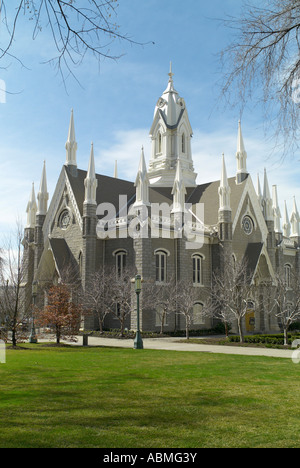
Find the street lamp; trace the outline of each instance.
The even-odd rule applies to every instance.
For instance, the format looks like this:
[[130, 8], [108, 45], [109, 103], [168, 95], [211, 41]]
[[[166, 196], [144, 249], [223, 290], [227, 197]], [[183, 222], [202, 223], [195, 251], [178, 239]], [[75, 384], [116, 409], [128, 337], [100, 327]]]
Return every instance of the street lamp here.
[[36, 304], [36, 300], [38, 288], [38, 283], [37, 281], [33, 281], [32, 286], [32, 296], [33, 300], [32, 315], [32, 324], [31, 333], [29, 339], [29, 343], [37, 343], [37, 338], [35, 329], [34, 318], [34, 309]]
[[134, 342], [134, 349], [143, 349], [143, 343], [140, 331], [140, 311], [139, 298], [141, 291], [141, 284], [142, 280], [140, 275], [136, 275], [135, 280], [135, 290], [137, 297], [137, 329], [136, 336]]

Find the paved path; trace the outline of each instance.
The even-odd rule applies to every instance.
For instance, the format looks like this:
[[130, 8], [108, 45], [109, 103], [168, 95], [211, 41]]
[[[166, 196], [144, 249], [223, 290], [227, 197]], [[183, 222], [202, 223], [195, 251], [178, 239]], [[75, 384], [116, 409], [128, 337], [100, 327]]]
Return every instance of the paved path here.
[[[180, 351], [186, 351], [216, 353], [237, 355], [260, 356], [265, 356], [291, 359], [293, 351], [291, 350], [277, 349], [244, 347], [220, 345], [212, 345], [188, 343], [183, 342], [184, 339], [176, 338], [157, 338], [155, 339], [148, 338], [143, 339], [144, 349]], [[88, 340], [88, 346], [95, 346], [116, 347], [125, 348], [133, 348], [133, 340], [128, 339], [124, 340], [120, 339], [107, 338], [89, 337]], [[82, 346], [82, 337], [79, 335], [76, 345]]]

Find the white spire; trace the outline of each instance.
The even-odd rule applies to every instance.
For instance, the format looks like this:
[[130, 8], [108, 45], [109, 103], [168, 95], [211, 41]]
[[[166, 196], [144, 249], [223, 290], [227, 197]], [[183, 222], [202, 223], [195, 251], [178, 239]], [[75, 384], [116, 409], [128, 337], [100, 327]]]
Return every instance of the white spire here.
[[247, 170], [247, 152], [246, 152], [243, 138], [241, 125], [241, 121], [239, 121], [238, 128], [237, 152], [236, 154], [237, 164], [237, 183], [240, 183], [244, 181], [248, 173]]
[[275, 233], [281, 233], [281, 221], [280, 223], [281, 218], [281, 214], [278, 202], [277, 186], [275, 185], [273, 185], [273, 205], [274, 223], [274, 227]]
[[262, 206], [262, 202], [263, 198], [261, 190], [260, 180], [259, 178], [259, 174], [257, 174], [257, 195], [258, 199], [261, 209], [263, 209]]
[[180, 160], [178, 159], [177, 163], [176, 172], [172, 193], [173, 197], [173, 206], [172, 213], [184, 213], [185, 195], [187, 194], [183, 179], [181, 164]]
[[117, 159], [115, 162], [114, 174], [114, 178], [118, 178], [118, 174]]
[[226, 166], [224, 152], [222, 155], [222, 166], [221, 177], [220, 186], [218, 190], [219, 194], [219, 211], [231, 211], [230, 200], [231, 189], [230, 188], [228, 182]]
[[29, 200], [27, 206], [26, 213], [27, 211], [27, 223], [26, 228], [34, 228], [36, 224], [36, 219], [37, 207], [35, 193], [34, 187], [34, 183], [32, 183], [32, 187]]
[[45, 160], [44, 162], [43, 169], [41, 179], [39, 191], [37, 196], [38, 202], [38, 208], [37, 215], [46, 215], [47, 213], [47, 204], [49, 197], [49, 195], [47, 189], [46, 167], [46, 165]]
[[144, 148], [142, 146], [140, 161], [135, 183], [136, 191], [136, 201], [134, 205], [137, 206], [145, 205], [149, 205], [149, 181], [146, 164], [144, 152]]
[[272, 205], [273, 205], [270, 193], [269, 185], [267, 175], [266, 169], [264, 169], [264, 185], [263, 200], [262, 200], [264, 216], [266, 221], [272, 221], [274, 220], [273, 213]]
[[65, 146], [66, 150], [66, 165], [69, 166], [77, 166], [76, 156], [77, 148], [77, 144], [75, 136], [75, 132], [74, 119], [73, 110], [72, 108], [71, 113], [70, 123], [69, 126], [68, 139]]
[[291, 232], [290, 237], [299, 237], [300, 235], [300, 230], [299, 226], [300, 218], [299, 213], [298, 211], [295, 197], [294, 196], [293, 210], [290, 221], [291, 223]]
[[286, 201], [284, 202], [285, 206], [284, 211], [283, 224], [282, 229], [283, 227], [283, 235], [286, 237], [290, 237], [290, 230], [291, 226], [290, 225], [289, 218], [288, 214]]
[[152, 153], [150, 158], [148, 174], [151, 186], [173, 188], [177, 164], [177, 160], [181, 159], [181, 169], [185, 187], [195, 187], [197, 174], [194, 171], [191, 142], [193, 131], [189, 119], [186, 104], [184, 100], [175, 89], [173, 80], [172, 63], [170, 66], [169, 79], [167, 88], [157, 102], [155, 109], [153, 122], [150, 130], [150, 134], [152, 141]]
[[96, 204], [96, 194], [98, 183], [97, 179], [96, 178], [95, 168], [94, 153], [93, 142], [91, 145], [91, 151], [88, 169], [87, 176], [85, 179], [84, 183], [85, 187], [85, 199], [84, 203], [87, 204]]

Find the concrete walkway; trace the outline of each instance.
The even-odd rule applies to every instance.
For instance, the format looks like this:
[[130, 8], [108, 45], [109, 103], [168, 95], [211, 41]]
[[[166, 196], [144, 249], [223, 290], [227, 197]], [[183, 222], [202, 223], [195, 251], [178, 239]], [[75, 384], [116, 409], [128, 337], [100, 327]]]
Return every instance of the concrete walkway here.
[[[185, 343], [183, 338], [158, 338], [154, 339], [146, 338], [143, 341], [144, 349], [177, 351], [185, 351], [200, 352], [213, 353], [237, 355], [262, 356], [291, 359], [292, 357], [293, 350], [247, 347], [234, 346]], [[88, 337], [88, 346], [102, 346], [106, 347], [133, 348], [133, 340], [129, 339], [118, 339], [108, 338]], [[77, 343], [72, 343], [78, 346], [82, 346], [83, 340], [82, 336], [79, 336]], [[48, 340], [38, 340], [41, 341], [49, 341], [49, 337]]]

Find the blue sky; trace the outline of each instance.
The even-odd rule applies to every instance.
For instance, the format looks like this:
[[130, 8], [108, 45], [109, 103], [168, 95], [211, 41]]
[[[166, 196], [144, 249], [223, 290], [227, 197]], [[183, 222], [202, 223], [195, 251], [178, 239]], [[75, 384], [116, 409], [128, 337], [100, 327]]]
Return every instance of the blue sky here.
[[[186, 102], [194, 134], [192, 146], [195, 167], [199, 184], [220, 178], [221, 152], [225, 153], [228, 175], [234, 177], [236, 169], [235, 156], [239, 110], [219, 106], [219, 94], [220, 66], [217, 55], [230, 41], [232, 32], [224, 28], [216, 19], [239, 14], [242, 2], [235, 0], [127, 0], [120, 0], [116, 21], [120, 26], [120, 32], [128, 35], [137, 42], [151, 43], [141, 46], [115, 41], [111, 51], [123, 56], [117, 61], [104, 60], [99, 66], [90, 56], [74, 72], [81, 85], [71, 78], [66, 81], [67, 92], [55, 68], [43, 63], [53, 53], [49, 31], [45, 28], [33, 42], [31, 36], [32, 24], [22, 17], [12, 52], [22, 60], [26, 68], [11, 59], [6, 59], [5, 68], [0, 70], [0, 80], [4, 80], [9, 93], [5, 103], [0, 103], [0, 169], [1, 173], [0, 198], [0, 235], [14, 228], [17, 216], [26, 222], [26, 207], [33, 181], [37, 193], [44, 159], [46, 161], [49, 193], [51, 198], [61, 168], [65, 161], [65, 149], [71, 108], [74, 109], [76, 136], [78, 144], [77, 161], [80, 169], [87, 169], [91, 142], [94, 142], [97, 172], [113, 176], [115, 158], [118, 160], [119, 177], [134, 181], [138, 165], [141, 146], [145, 146], [145, 157], [149, 160], [151, 146], [149, 134], [156, 102], [167, 86], [170, 60], [173, 64], [175, 88]], [[264, 167], [268, 170], [270, 187], [277, 183], [282, 212], [285, 198], [291, 213], [293, 196], [296, 195], [300, 209], [299, 162], [297, 157], [292, 160], [288, 158], [280, 165], [276, 157], [270, 157], [273, 143], [265, 138], [261, 110], [249, 103], [242, 117], [243, 134], [248, 155], [248, 169], [255, 181], [259, 172], [262, 184]], [[1, 44], [6, 39], [5, 30], [0, 26]]]

